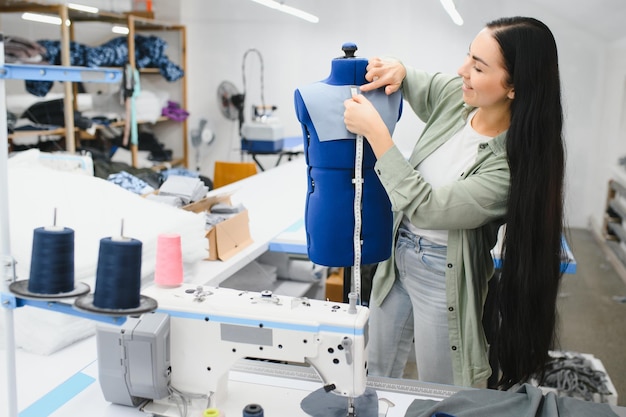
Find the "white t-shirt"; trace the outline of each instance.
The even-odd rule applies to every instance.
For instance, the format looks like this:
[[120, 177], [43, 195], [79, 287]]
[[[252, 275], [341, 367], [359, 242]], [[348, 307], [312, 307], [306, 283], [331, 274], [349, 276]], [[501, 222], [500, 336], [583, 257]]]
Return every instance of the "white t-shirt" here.
[[[471, 127], [471, 121], [477, 111], [475, 109], [469, 116], [463, 129], [458, 132], [419, 164], [417, 168], [423, 178], [435, 189], [449, 184], [459, 179], [464, 173], [465, 169], [469, 168], [475, 161], [478, 151], [478, 145], [493, 138], [480, 134]], [[410, 223], [408, 217], [404, 216], [403, 224], [413, 233], [441, 245], [447, 245], [448, 230], [421, 229]]]

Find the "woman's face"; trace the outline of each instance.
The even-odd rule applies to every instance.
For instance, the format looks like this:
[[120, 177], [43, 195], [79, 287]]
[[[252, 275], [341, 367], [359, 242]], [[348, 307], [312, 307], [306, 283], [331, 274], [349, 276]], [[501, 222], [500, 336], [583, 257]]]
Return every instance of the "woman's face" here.
[[463, 99], [469, 105], [486, 109], [503, 106], [509, 106], [510, 100], [514, 98], [513, 86], [507, 85], [508, 74], [504, 66], [504, 60], [498, 43], [492, 35], [490, 29], [483, 29], [474, 39], [463, 65], [459, 68], [458, 73], [463, 78]]

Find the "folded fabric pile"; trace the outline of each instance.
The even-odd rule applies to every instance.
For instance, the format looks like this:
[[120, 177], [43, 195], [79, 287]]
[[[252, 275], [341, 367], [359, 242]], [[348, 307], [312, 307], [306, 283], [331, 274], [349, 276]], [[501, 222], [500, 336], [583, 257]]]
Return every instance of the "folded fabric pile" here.
[[149, 197], [156, 201], [166, 199], [162, 202], [171, 202], [172, 196], [180, 201], [181, 205], [186, 205], [201, 199], [207, 194], [208, 188], [200, 178], [181, 175], [169, 175], [161, 186], [158, 193]]
[[[75, 42], [70, 42], [70, 65], [93, 67], [123, 67], [128, 61], [128, 39], [124, 36], [115, 38], [97, 47], [92, 47]], [[165, 53], [167, 43], [161, 38], [154, 36], [135, 35], [135, 56], [137, 68], [158, 68], [161, 75], [168, 81], [173, 82], [184, 76], [184, 72], [181, 67], [169, 60]], [[45, 57], [50, 64], [61, 65], [61, 42], [57, 40], [38, 40], [37, 43], [44, 47], [46, 51]], [[53, 81], [41, 81], [27, 80], [25, 83], [27, 91], [37, 96], [43, 97], [49, 92], [53, 85]]]

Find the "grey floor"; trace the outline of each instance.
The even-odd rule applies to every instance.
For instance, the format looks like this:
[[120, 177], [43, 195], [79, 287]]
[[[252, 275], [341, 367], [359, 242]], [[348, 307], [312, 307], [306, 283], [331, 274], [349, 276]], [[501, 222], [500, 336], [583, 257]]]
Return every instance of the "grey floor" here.
[[560, 318], [559, 335], [560, 349], [591, 354], [601, 360], [617, 392], [619, 406], [626, 406], [626, 301], [626, 283], [622, 277], [618, 275], [608, 260], [603, 249], [591, 231], [584, 229], [570, 229], [568, 240], [577, 262], [577, 272], [572, 275], [564, 275], [558, 305]]

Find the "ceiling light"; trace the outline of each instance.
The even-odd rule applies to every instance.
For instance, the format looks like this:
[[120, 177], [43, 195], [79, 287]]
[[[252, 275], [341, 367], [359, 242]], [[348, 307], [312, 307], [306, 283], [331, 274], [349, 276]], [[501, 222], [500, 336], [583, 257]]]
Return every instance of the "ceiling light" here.
[[440, 2], [445, 10], [451, 18], [455, 24], [459, 25], [459, 26], [463, 25], [463, 20], [462, 18], [456, 9], [455, 5], [453, 0], [440, 0]]
[[316, 16], [301, 10], [293, 7], [287, 6], [283, 3], [273, 0], [251, 0], [257, 3], [261, 4], [265, 6], [288, 14], [295, 16], [312, 23], [318, 23], [320, 19]]
[[27, 12], [22, 14], [22, 19], [42, 23], [46, 23], [50, 24], [61, 25], [62, 21], [60, 17], [48, 15]]
[[122, 26], [113, 26], [111, 29], [112, 32], [115, 33], [119, 34], [126, 35], [130, 32], [129, 31], [128, 27]]
[[89, 13], [97, 14], [99, 11], [99, 9], [95, 7], [88, 6], [80, 4], [73, 3], [69, 3], [68, 2], [67, 7], [74, 10], [81, 11]]

